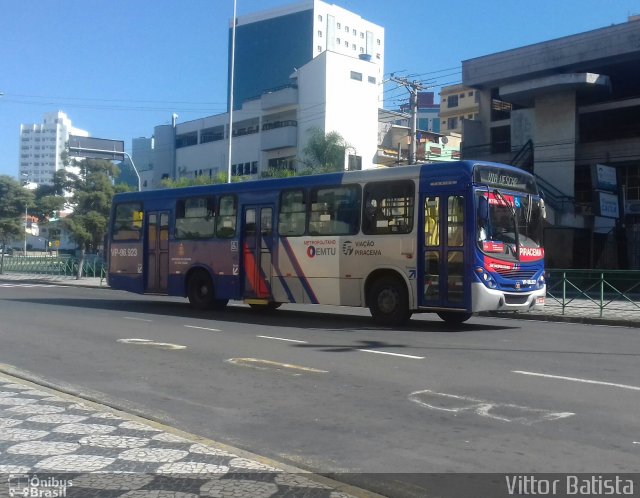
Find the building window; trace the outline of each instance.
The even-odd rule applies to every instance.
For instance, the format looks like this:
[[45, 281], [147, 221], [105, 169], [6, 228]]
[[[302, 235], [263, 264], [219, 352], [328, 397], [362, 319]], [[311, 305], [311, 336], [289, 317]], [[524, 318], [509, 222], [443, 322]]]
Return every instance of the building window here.
[[459, 96], [460, 99], [464, 98], [465, 96], [464, 92], [463, 94], [462, 92]]
[[360, 32], [360, 38], [363, 39], [364, 39], [364, 35], [365, 36], [363, 32]]
[[321, 22], [323, 21], [323, 16], [321, 15], [316, 16], [318, 17], [318, 21]]
[[510, 133], [510, 126], [491, 127], [491, 153], [504, 153], [511, 152]]
[[322, 52], [322, 46], [320, 45], [317, 46], [317, 51], [320, 52]]
[[197, 145], [198, 141], [198, 135], [197, 131], [195, 131], [176, 136], [176, 145], [175, 143], [176, 148], [180, 148], [195, 145]]
[[357, 35], [357, 31], [358, 30], [354, 29], [353, 28], [352, 33], [355, 37]]
[[345, 44], [346, 47], [349, 47], [349, 42], [345, 40], [344, 44]]
[[381, 59], [381, 54], [379, 53], [377, 53], [376, 56], [377, 59]]
[[355, 44], [352, 44], [352, 49], [355, 50], [357, 49], [355, 48], [357, 48]]
[[362, 47], [360, 47], [360, 53], [364, 53], [364, 48]]
[[472, 94], [475, 92], [471, 91], [469, 92], [468, 93], [469, 98], [470, 97], [474, 95]]
[[363, 77], [362, 73], [357, 72], [355, 71], [351, 71], [350, 75], [351, 79], [359, 81], [362, 81]]
[[341, 40], [340, 38], [336, 38], [336, 42], [338, 45], [341, 44]]
[[318, 37], [320, 37], [320, 39], [323, 35], [322, 31], [320, 30], [318, 30]]
[[341, 29], [341, 23], [338, 22], [336, 25], [338, 29]]
[[377, 45], [381, 45], [381, 40], [379, 39], [377, 39]]
[[447, 104], [448, 108], [451, 108], [458, 107], [459, 104], [458, 99], [458, 95], [452, 95], [447, 97]]
[[376, 78], [372, 76], [368, 76], [368, 81], [369, 83], [376, 84]]
[[447, 127], [449, 130], [454, 129], [456, 129], [458, 126], [458, 118], [456, 117], [452, 117], [447, 120]]

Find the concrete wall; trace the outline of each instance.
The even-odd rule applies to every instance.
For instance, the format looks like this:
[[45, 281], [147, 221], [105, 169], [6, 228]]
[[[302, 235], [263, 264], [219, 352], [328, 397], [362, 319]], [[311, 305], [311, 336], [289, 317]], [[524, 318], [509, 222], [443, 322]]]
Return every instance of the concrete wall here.
[[575, 92], [570, 91], [537, 97], [535, 103], [535, 158], [534, 173], [540, 176], [566, 194], [572, 196], [574, 195], [575, 164], [575, 156], [577, 137], [577, 118]]

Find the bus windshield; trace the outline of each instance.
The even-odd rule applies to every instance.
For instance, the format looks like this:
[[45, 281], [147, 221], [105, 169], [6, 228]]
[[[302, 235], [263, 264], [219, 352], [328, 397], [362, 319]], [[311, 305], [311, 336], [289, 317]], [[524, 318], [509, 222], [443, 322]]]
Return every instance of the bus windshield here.
[[[497, 188], [490, 191], [478, 191], [476, 195], [478, 210], [478, 246], [484, 252], [501, 259], [514, 261], [519, 260], [524, 261], [538, 259], [543, 256], [542, 247], [542, 206], [540, 200], [530, 194], [522, 194], [518, 195], [504, 194]], [[487, 204], [486, 214], [482, 213], [482, 203]]]

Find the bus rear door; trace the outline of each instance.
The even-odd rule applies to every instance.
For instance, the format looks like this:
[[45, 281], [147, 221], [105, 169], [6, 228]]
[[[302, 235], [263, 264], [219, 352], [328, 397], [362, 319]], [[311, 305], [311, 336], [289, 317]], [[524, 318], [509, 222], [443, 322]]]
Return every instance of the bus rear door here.
[[461, 194], [449, 194], [445, 195], [423, 195], [421, 201], [424, 232], [421, 236], [422, 258], [418, 279], [419, 305], [427, 307], [465, 309], [470, 299], [468, 290], [468, 279], [465, 274], [464, 256], [465, 232], [465, 197]]
[[244, 289], [243, 296], [246, 301], [263, 302], [271, 297], [271, 291], [273, 235], [273, 205], [254, 205], [245, 207], [243, 211], [242, 240], [242, 267]]

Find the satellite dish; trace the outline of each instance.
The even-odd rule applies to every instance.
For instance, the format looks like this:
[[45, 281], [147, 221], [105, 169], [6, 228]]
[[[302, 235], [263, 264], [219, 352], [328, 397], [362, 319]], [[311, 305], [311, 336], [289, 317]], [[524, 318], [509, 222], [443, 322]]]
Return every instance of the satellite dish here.
[[444, 145], [446, 145], [448, 142], [448, 138], [445, 136], [444, 136], [440, 138], [440, 143]]

